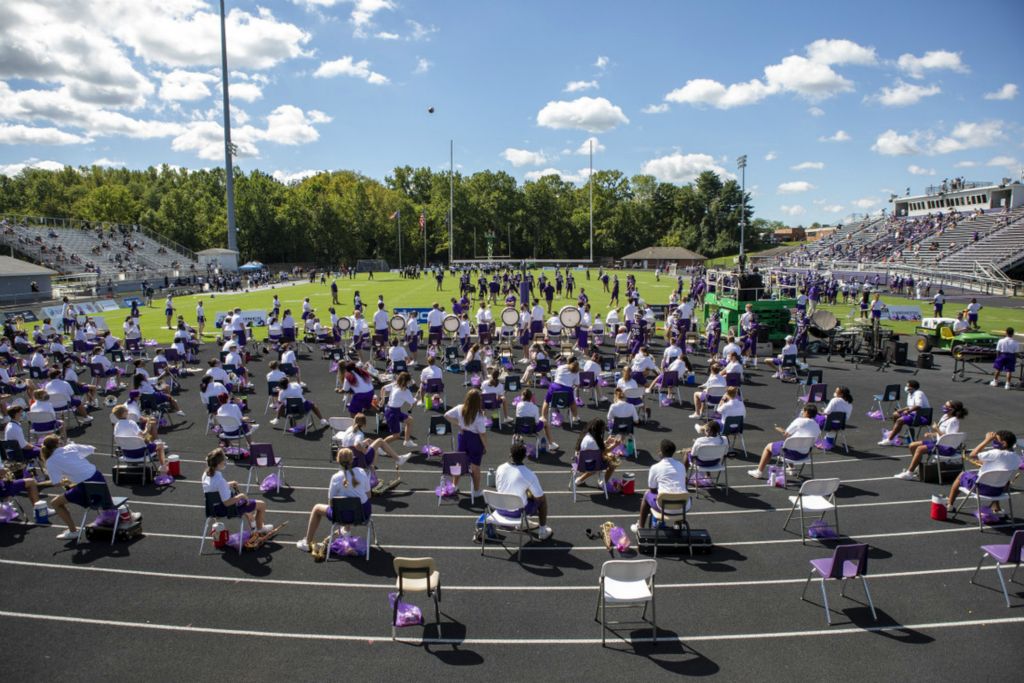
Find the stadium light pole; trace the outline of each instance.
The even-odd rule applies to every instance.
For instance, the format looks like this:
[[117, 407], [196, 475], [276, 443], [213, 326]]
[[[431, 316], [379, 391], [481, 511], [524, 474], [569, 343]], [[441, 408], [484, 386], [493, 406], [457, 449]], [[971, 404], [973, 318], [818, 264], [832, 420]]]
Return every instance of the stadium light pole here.
[[220, 0], [220, 19], [221, 41], [223, 105], [226, 183], [227, 233], [227, 248], [237, 252], [237, 241], [235, 215], [233, 183], [233, 146], [231, 141], [230, 122], [230, 110], [228, 80], [228, 68], [226, 42], [225, 1]]
[[593, 263], [593, 215], [593, 138], [591, 138], [589, 148], [590, 166], [590, 170], [588, 178], [589, 182], [589, 206], [590, 249], [589, 262]]
[[741, 211], [740, 232], [739, 259], [740, 273], [744, 272], [745, 268], [744, 250], [745, 232], [745, 170], [747, 163], [747, 156], [743, 155], [737, 158], [737, 164], [738, 168], [741, 172]]
[[453, 151], [454, 147], [453, 138], [450, 141], [450, 196], [448, 221], [449, 233], [449, 267], [453, 262], [453, 212], [454, 190], [454, 170]]

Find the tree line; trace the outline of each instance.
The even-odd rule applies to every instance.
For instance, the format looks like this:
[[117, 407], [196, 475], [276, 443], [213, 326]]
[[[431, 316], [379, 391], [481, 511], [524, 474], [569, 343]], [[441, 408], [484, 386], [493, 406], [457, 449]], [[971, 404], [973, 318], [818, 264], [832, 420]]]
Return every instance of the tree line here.
[[[352, 264], [358, 259], [383, 259], [397, 267], [400, 229], [404, 264], [422, 263], [425, 239], [429, 262], [448, 260], [449, 172], [401, 165], [382, 182], [351, 171], [324, 172], [287, 185], [263, 172], [235, 170], [236, 221], [241, 258], [268, 262], [315, 262], [321, 265]], [[46, 216], [142, 225], [194, 250], [226, 245], [225, 173], [223, 169], [188, 170], [166, 166], [137, 170], [97, 167], [66, 168], [52, 171], [28, 168], [13, 177], [0, 175], [0, 213]], [[593, 175], [594, 258], [618, 258], [649, 245], [682, 246], [709, 257], [737, 253], [741, 212], [745, 199], [747, 221], [746, 250], [760, 248], [767, 221], [754, 219], [749, 194], [744, 198], [738, 184], [706, 170], [687, 186], [661, 182], [648, 175], [627, 176], [617, 170], [601, 170]], [[552, 175], [520, 184], [505, 171], [481, 171], [468, 176], [456, 173], [454, 180], [454, 255], [456, 259], [486, 256], [486, 234], [493, 233], [493, 253], [520, 259], [543, 258], [583, 259], [589, 257], [590, 189]], [[421, 212], [427, 229], [419, 229]]]

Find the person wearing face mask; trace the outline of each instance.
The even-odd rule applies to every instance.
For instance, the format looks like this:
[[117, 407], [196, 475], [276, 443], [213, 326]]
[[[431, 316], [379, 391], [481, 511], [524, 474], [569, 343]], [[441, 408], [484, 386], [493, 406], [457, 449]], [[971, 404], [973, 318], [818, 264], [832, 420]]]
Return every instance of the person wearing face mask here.
[[907, 397], [906, 407], [895, 411], [893, 415], [893, 427], [885, 437], [877, 445], [885, 446], [896, 445], [894, 441], [905, 426], [912, 425], [920, 426], [928, 423], [922, 420], [918, 413], [922, 409], [930, 407], [927, 397], [920, 388], [920, 384], [915, 380], [908, 380], [906, 387]]
[[[969, 489], [977, 486], [977, 492], [982, 496], [999, 496], [1006, 492], [1008, 485], [1021, 466], [1021, 457], [1013, 451], [1016, 444], [1016, 435], [1008, 430], [987, 433], [985, 439], [975, 447], [965, 460], [981, 469], [962, 472], [953, 483], [948, 496], [947, 509], [952, 512], [961, 487]], [[976, 483], [979, 477], [990, 472], [999, 472], [1003, 475], [994, 485], [990, 479], [988, 484]], [[993, 503], [991, 510], [997, 514], [1000, 510], [998, 503]]]
[[[933, 430], [924, 434], [921, 440], [909, 444], [909, 448], [912, 458], [906, 470], [897, 473], [894, 478], [913, 481], [919, 479], [916, 470], [922, 458], [934, 449], [939, 438], [946, 434], [961, 433], [961, 420], [967, 416], [968, 412], [961, 401], [948, 400], [942, 407], [943, 416], [937, 422], [932, 425]], [[951, 455], [954, 453], [940, 453], [940, 455]]]

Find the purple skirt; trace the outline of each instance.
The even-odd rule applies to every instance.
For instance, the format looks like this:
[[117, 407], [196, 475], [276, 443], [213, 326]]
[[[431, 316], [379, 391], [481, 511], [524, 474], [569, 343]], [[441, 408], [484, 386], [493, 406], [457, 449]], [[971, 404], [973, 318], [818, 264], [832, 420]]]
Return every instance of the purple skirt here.
[[639, 406], [643, 405], [643, 397], [634, 397], [632, 398], [626, 398], [625, 401], [630, 404], [635, 406]]
[[354, 394], [347, 407], [348, 410], [353, 416], [368, 409], [372, 406], [372, 402], [374, 395], [373, 389], [364, 393]]
[[[85, 493], [85, 488], [81, 482], [65, 492], [64, 497], [67, 502], [84, 507], [87, 501]], [[98, 469], [85, 481], [93, 481], [106, 483], [104, 476]]]
[[459, 451], [466, 452], [470, 463], [479, 467], [481, 465], [484, 452], [483, 442], [479, 434], [474, 432], [462, 431], [458, 434], [457, 441], [457, 446]]
[[577, 345], [581, 348], [586, 347], [588, 342], [589, 332], [580, 328], [577, 328], [576, 339], [577, 337]]
[[217, 517], [232, 518], [255, 512], [257, 505], [256, 500], [246, 499], [242, 499], [237, 503], [229, 507], [220, 502], [214, 506], [214, 512]]
[[384, 414], [389, 430], [393, 433], [397, 433], [401, 431], [403, 424], [410, 416], [406, 414], [399, 408], [389, 406], [384, 409]]
[[[332, 522], [345, 523], [353, 523], [353, 518], [350, 513], [348, 514], [342, 515], [342, 519], [336, 520], [333, 517], [333, 513], [332, 509], [329, 505], [326, 514], [327, 519]], [[362, 504], [364, 519], [370, 519], [372, 512], [372, 508], [371, 501], [368, 500]]]
[[970, 489], [976, 487], [977, 493], [986, 497], [997, 497], [1001, 495], [1006, 491], [1005, 487], [995, 487], [977, 482], [978, 476], [978, 471], [966, 471], [961, 474], [960, 479], [960, 486], [966, 489]]
[[1001, 352], [997, 354], [993, 364], [993, 368], [998, 371], [1005, 371], [1012, 374], [1016, 368], [1016, 354]]

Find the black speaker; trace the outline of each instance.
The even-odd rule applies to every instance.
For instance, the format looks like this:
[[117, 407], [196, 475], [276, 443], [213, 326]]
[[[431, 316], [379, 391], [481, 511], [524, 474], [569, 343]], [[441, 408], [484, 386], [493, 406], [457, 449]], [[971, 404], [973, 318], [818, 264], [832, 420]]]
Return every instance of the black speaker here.
[[907, 363], [908, 353], [908, 343], [891, 340], [888, 343], [888, 347], [887, 352], [892, 363], [898, 365], [903, 365]]
[[919, 353], [917, 359], [917, 368], [922, 369], [932, 369], [934, 365], [934, 356], [930, 353]]

